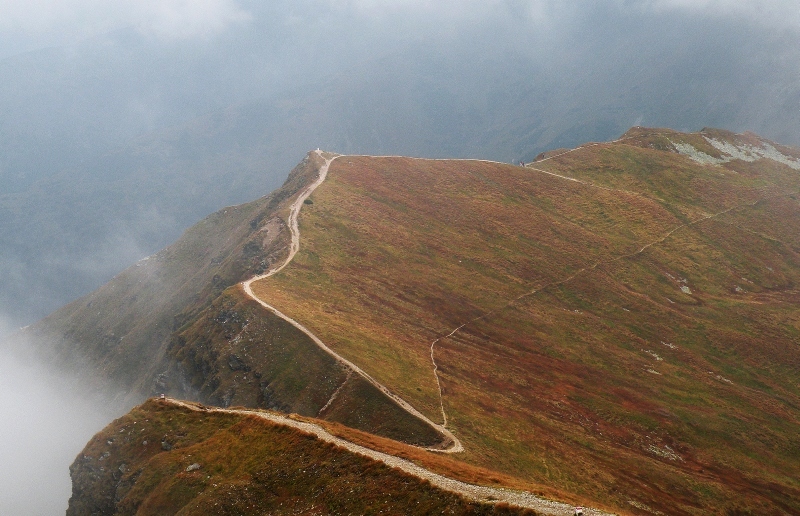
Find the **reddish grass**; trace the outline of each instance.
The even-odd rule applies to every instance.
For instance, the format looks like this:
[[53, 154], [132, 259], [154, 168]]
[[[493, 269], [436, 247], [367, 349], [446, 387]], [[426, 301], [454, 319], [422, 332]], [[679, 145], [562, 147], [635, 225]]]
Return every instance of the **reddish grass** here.
[[[790, 194], [800, 188], [800, 175], [781, 165], [732, 163], [725, 167], [702, 166], [672, 151], [671, 142], [682, 139], [711, 154], [716, 151], [699, 135], [641, 130], [624, 142], [583, 148], [533, 166], [594, 184], [595, 188], [528, 169], [492, 163], [349, 157], [339, 158], [301, 216], [302, 246], [294, 262], [279, 275], [255, 286], [257, 294], [305, 324], [324, 341], [433, 418], [440, 418], [438, 394], [430, 360], [430, 342], [466, 322], [473, 321], [435, 349], [449, 423], [468, 449], [460, 458], [478, 469], [465, 471], [445, 460], [438, 466], [479, 480], [486, 470], [498, 471], [500, 482], [520, 482], [631, 511], [629, 500], [672, 514], [702, 514], [713, 508], [799, 511], [800, 450], [795, 437], [800, 431], [800, 386], [798, 379], [800, 320], [796, 311], [800, 268], [798, 204]], [[734, 208], [712, 219], [703, 217]], [[664, 239], [640, 253], [642, 246]]]

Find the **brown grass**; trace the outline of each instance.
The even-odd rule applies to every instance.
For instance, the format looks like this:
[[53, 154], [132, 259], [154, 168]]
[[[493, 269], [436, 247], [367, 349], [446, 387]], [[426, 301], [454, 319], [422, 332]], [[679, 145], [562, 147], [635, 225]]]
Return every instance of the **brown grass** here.
[[[439, 490], [428, 483], [361, 456], [322, 442], [305, 433], [252, 416], [197, 412], [151, 400], [113, 423], [93, 438], [71, 469], [75, 488], [67, 514], [88, 514], [93, 513], [154, 515], [167, 514], [416, 514], [486, 515], [493, 514], [536, 514], [510, 507], [469, 503], [455, 495]], [[189, 465], [200, 464], [199, 470], [186, 471]], [[169, 451], [162, 448], [162, 440], [173, 446]]]
[[491, 480], [485, 470], [499, 471], [499, 482], [520, 482], [631, 511], [630, 501], [672, 514], [702, 514], [715, 507], [800, 511], [800, 452], [795, 437], [800, 430], [800, 385], [797, 380], [799, 322], [796, 309], [800, 268], [798, 204], [791, 193], [800, 189], [800, 175], [779, 164], [734, 162], [725, 167], [702, 166], [671, 151], [671, 141], [684, 140], [713, 153], [701, 136], [641, 130], [631, 141], [583, 148], [532, 166], [592, 183], [580, 184], [529, 169], [490, 163], [347, 157], [339, 158], [301, 216], [302, 249], [291, 265], [277, 276], [254, 286], [257, 294], [309, 327], [320, 338], [434, 419], [441, 419], [429, 343], [467, 321], [471, 323], [436, 348], [449, 424], [468, 448], [460, 458], [478, 469], [463, 470], [446, 458], [435, 466], [476, 479]]

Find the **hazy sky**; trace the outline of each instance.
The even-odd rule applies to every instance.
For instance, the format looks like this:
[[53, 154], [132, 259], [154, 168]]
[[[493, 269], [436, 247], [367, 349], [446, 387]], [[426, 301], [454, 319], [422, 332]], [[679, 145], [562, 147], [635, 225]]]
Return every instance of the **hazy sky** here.
[[[768, 30], [776, 28], [800, 28], [800, 4], [792, 0], [765, 0], [748, 2], [736, 0], [589, 0], [564, 2], [556, 0], [324, 0], [275, 1], [264, 7], [255, 2], [231, 0], [126, 0], [110, 2], [103, 0], [1, 0], [0, 5], [0, 56], [46, 46], [70, 44], [88, 37], [131, 25], [141, 32], [163, 40], [208, 39], [252, 23], [273, 25], [323, 22], [332, 18], [354, 17], [359, 20], [407, 29], [410, 24], [420, 31], [445, 31], [466, 23], [474, 23], [490, 18], [509, 16], [527, 30], [564, 30], [585, 12], [605, 12], [609, 19], [622, 15], [637, 17], [664, 14], [734, 19], [753, 26], [755, 30]], [[419, 35], [413, 30], [404, 34], [411, 36]]]
[[[489, 117], [497, 103], [516, 116], [515, 98], [522, 104], [513, 130], [523, 132], [529, 120], [561, 120], [569, 113], [575, 125], [559, 128], [573, 139], [598, 135], [573, 131], [585, 115], [629, 125], [642, 121], [693, 130], [721, 121], [739, 125], [730, 129], [757, 129], [800, 140], [800, 3], [796, 0], [279, 0], [0, 0], [0, 130], [19, 137], [21, 148], [8, 146], [16, 161], [0, 172], [0, 194], [8, 194], [10, 180], [18, 181], [18, 193], [61, 166], [84, 172], [82, 159], [97, 148], [186, 123], [196, 117], [284, 89], [293, 90], [351, 68], [334, 85], [343, 90], [349, 77], [365, 80], [358, 67], [378, 59], [418, 90], [432, 83], [432, 91], [414, 92], [438, 109], [430, 117], [470, 114], [473, 101], [479, 120], [505, 124]], [[0, 410], [8, 416], [0, 427], [0, 460], [7, 478], [0, 476], [0, 513], [25, 514], [19, 511], [43, 483], [60, 482], [54, 498], [38, 500], [50, 508], [63, 506], [69, 486], [66, 465], [109, 415], [99, 413], [79, 395], [59, 388], [59, 374], [0, 354]], [[117, 226], [112, 220], [105, 244], [80, 242], [86, 223], [72, 233], [57, 226], [55, 233], [80, 246], [80, 256], [65, 251], [63, 242], [5, 258], [2, 254], [38, 230], [25, 227], [0, 252], [3, 279], [20, 287], [0, 302], [0, 324], [6, 303], [28, 304], [7, 318], [11, 326], [32, 320], [32, 311], [86, 292], [153, 249], [157, 233], [175, 237], [187, 225], [213, 210], [193, 214], [193, 220], [177, 222], [156, 207], [142, 203]], [[81, 199], [54, 201], [45, 190], [31, 202], [32, 211], [51, 204], [81, 211]], [[307, 150], [320, 145], [319, 134], [310, 130], [292, 163], [281, 163], [283, 177]], [[59, 279], [85, 275], [91, 276], [67, 294], [50, 292]], [[510, 152], [533, 152], [538, 141], [557, 142], [558, 133], [545, 140], [523, 140], [502, 159], [520, 158]], [[184, 199], [169, 199], [165, 204], [198, 203], [187, 185]], [[63, 51], [30, 55], [23, 53], [53, 47], [66, 47]], [[48, 222], [57, 225], [69, 218], [56, 211]], [[493, 128], [478, 129], [473, 138], [491, 137]], [[417, 112], [409, 110], [378, 118], [411, 117]], [[379, 105], [387, 104], [380, 93], [365, 92]], [[602, 129], [616, 137], [628, 127]], [[425, 78], [426, 66], [435, 69], [436, 79]], [[27, 213], [11, 199], [14, 213]], [[107, 166], [122, 176], [124, 166]], [[435, 53], [445, 57], [420, 63]], [[399, 120], [410, 129], [417, 121]], [[252, 198], [268, 193], [252, 190]]]
[[[550, 135], [520, 141], [517, 146], [483, 156], [492, 159], [519, 159], [547, 144], [574, 145], [582, 138], [612, 137], [632, 124], [667, 125], [683, 131], [718, 124], [733, 130], [752, 130], [787, 143], [800, 142], [797, 120], [800, 109], [800, 4], [795, 0], [570, 0], [203, 0], [0, 0], [0, 176], [6, 193], [19, 193], [46, 175], [76, 167], [87, 171], [82, 162], [140, 135], [172, 128], [229, 106], [276, 98], [277, 94], [331, 81], [331, 97], [347, 90], [346, 78], [368, 84], [372, 73], [385, 73], [384, 81], [406, 82], [423, 105], [435, 104], [424, 116], [439, 117], [448, 128], [458, 124], [451, 115], [478, 112], [475, 134], [464, 136], [486, 140], [479, 123], [498, 123], [482, 115], [498, 111], [493, 104], [519, 98], [518, 118], [549, 125]], [[96, 267], [109, 253], [102, 249], [103, 256], [81, 258], [105, 278], [124, 263]], [[29, 252], [4, 270], [26, 281]], [[402, 92], [385, 97], [369, 91], [377, 105], [402, 104]], [[134, 237], [124, 247], [110, 241], [108, 248], [155, 251]], [[334, 139], [315, 136], [297, 145], [310, 149]], [[583, 121], [608, 127], [583, 133], [575, 128]], [[380, 151], [430, 152], [408, 144]], [[572, 116], [571, 127], [554, 127], [565, 113]], [[163, 213], [155, 206], [136, 207], [144, 213]], [[364, 134], [347, 135], [354, 149]], [[383, 116], [409, 119], [408, 110]], [[52, 255], [51, 260], [74, 259], [63, 252]], [[128, 264], [132, 253], [125, 252], [121, 261]], [[519, 123], [513, 131], [523, 132], [526, 123]], [[339, 113], [353, 121], [357, 113]], [[364, 127], [371, 119], [352, 122]]]

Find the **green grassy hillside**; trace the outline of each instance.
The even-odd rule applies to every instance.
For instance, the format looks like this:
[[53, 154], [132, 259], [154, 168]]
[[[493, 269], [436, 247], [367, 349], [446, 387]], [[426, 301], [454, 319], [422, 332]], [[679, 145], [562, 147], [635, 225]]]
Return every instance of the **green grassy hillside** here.
[[522, 167], [475, 161], [438, 161], [397, 158], [341, 157], [332, 163], [328, 178], [301, 213], [301, 251], [282, 273], [252, 286], [259, 296], [308, 327], [325, 342], [435, 420], [444, 419], [430, 348], [437, 364], [448, 425], [464, 443], [463, 461], [564, 490], [634, 513], [705, 514], [709, 512], [800, 513], [800, 408], [798, 286], [800, 266], [797, 151], [745, 136], [715, 131], [691, 134], [635, 128], [617, 143], [587, 146]]

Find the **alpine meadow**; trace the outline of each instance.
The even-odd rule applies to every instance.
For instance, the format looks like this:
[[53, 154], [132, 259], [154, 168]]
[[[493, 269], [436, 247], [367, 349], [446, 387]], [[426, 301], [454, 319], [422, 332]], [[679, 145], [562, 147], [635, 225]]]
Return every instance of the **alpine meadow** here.
[[136, 1], [44, 0], [35, 4], [0, 0], [0, 360], [2, 368], [0, 514], [98, 515], [393, 514], [514, 515], [800, 515], [800, 24], [796, 1], [636, 0], [464, 0]]

